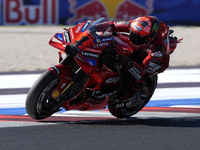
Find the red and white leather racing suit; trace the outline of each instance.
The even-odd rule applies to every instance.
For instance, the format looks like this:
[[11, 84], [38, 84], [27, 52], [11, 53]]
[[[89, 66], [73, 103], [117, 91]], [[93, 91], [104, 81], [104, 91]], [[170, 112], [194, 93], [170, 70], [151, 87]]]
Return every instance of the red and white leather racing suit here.
[[[169, 42], [169, 34], [168, 36], [169, 29], [167, 25], [163, 22], [159, 20], [160, 24], [159, 29], [157, 34], [154, 40], [147, 44], [139, 45], [141, 46], [133, 45], [133, 47], [136, 47], [133, 52], [138, 51], [137, 53], [140, 53], [140, 57], [144, 58], [142, 59], [143, 61], [139, 63], [137, 63], [134, 61], [132, 61], [132, 64], [129, 64], [128, 69], [131, 74], [138, 80], [142, 80], [144, 76], [149, 75], [147, 76], [154, 74], [162, 72], [169, 66], [170, 53]], [[130, 33], [130, 24], [131, 24], [133, 20], [129, 21], [119, 22], [115, 22], [111, 21], [102, 23], [96, 26], [99, 31], [107, 26], [110, 26], [112, 32], [116, 32], [121, 39], [130, 44], [132, 44], [128, 37], [121, 33], [122, 32]]]

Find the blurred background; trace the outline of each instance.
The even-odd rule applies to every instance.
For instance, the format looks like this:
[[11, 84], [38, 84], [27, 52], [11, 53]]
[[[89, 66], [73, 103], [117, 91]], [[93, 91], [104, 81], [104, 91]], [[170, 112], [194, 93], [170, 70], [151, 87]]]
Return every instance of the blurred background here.
[[180, 0], [176, 1], [172, 0], [0, 0], [1, 4], [0, 19], [0, 25], [64, 25], [70, 25], [90, 19], [95, 20], [101, 17], [105, 17], [111, 20], [129, 20], [134, 19], [139, 16], [146, 15], [152, 15], [157, 17], [165, 22], [170, 25], [200, 25], [200, 17], [196, 16], [200, 13], [200, 0]]
[[174, 35], [180, 38], [184, 37], [183, 43], [179, 44], [176, 51], [171, 57], [171, 66], [195, 66], [200, 65], [200, 61], [198, 58], [200, 43], [198, 40], [200, 33], [200, 17], [197, 15], [200, 14], [200, 0], [180, 0], [176, 1], [172, 0], [0, 0], [0, 52], [1, 56], [0, 63], [0, 71], [43, 70], [50, 66], [58, 63], [57, 51], [48, 45], [48, 42], [53, 35], [57, 32], [63, 32], [62, 28], [77, 24], [86, 20], [95, 20], [101, 17], [105, 17], [109, 20], [122, 21], [135, 19], [137, 17], [145, 15], [151, 15], [156, 16], [159, 20], [163, 21], [173, 29], [175, 30]]

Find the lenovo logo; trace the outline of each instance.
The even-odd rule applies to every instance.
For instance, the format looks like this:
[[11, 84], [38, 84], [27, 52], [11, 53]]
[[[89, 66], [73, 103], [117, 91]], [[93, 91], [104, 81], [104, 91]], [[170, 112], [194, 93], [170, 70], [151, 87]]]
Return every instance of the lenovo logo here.
[[92, 57], [93, 58], [98, 58], [100, 56], [98, 54], [84, 51], [82, 51], [81, 55], [82, 53], [82, 56]]

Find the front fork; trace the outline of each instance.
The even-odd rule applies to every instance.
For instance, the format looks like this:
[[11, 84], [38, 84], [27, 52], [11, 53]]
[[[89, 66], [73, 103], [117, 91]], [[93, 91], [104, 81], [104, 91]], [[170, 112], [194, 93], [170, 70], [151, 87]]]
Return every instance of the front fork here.
[[[80, 84], [82, 81], [86, 76], [86, 75], [81, 68], [77, 64], [72, 57], [69, 56], [67, 57], [61, 61], [59, 65], [56, 65], [48, 69], [48, 70], [54, 74], [59, 77], [60, 81], [57, 86], [52, 93], [52, 98], [54, 98], [59, 103], [63, 101], [72, 99], [74, 97], [80, 93], [81, 89], [80, 87], [76, 88], [73, 86], [80, 86]], [[84, 86], [82, 83], [81, 87], [83, 88]], [[85, 81], [84, 85], [86, 83]]]

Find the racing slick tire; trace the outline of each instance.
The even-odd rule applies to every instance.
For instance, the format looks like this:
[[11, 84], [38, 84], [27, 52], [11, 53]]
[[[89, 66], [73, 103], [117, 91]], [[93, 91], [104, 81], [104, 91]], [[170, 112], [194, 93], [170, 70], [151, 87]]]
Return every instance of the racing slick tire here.
[[144, 87], [147, 86], [145, 87], [149, 88], [147, 96], [143, 101], [142, 99], [142, 102], [135, 106], [129, 108], [125, 106], [123, 107], [113, 107], [112, 103], [110, 103], [108, 104], [108, 108], [111, 114], [116, 117], [119, 118], [127, 118], [137, 113], [138, 112], [148, 103], [152, 96], [156, 88], [157, 84], [157, 75], [155, 75], [150, 77], [149, 77], [145, 83]]

